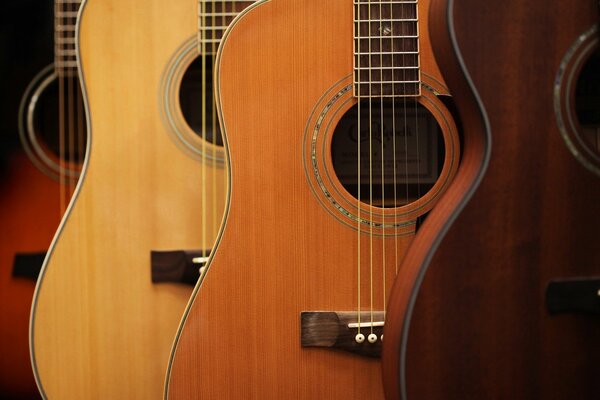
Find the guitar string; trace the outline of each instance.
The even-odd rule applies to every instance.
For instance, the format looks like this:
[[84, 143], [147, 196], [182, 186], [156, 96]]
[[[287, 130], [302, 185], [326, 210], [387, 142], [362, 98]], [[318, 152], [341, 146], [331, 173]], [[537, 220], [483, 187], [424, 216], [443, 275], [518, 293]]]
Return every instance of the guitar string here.
[[[216, 122], [216, 110], [214, 93], [214, 89], [210, 94], [211, 101], [212, 131], [211, 141], [212, 147], [211, 151], [212, 155], [211, 160], [211, 215], [210, 244], [209, 248], [212, 249], [213, 244], [214, 232], [213, 232], [217, 223], [217, 208], [216, 193], [217, 195], [216, 181], [217, 177], [216, 172], [216, 139], [217, 135]], [[211, 14], [212, 29], [210, 49], [212, 70], [209, 78], [212, 83], [212, 79], [215, 69], [215, 57], [216, 53], [215, 49], [218, 43], [216, 21], [216, 1], [213, 0], [211, 4]]]
[[[66, 202], [67, 204], [72, 193], [72, 186], [70, 177], [68, 175], [71, 165], [72, 152], [73, 146], [73, 130], [74, 128], [72, 112], [73, 114], [73, 105], [72, 88], [73, 84], [71, 75], [68, 70], [68, 66], [65, 64], [62, 73], [65, 74], [67, 85], [66, 84], [67, 96], [67, 105], [66, 109], [67, 115], [67, 123], [66, 152], [64, 161], [65, 163], [65, 170], [67, 174], [65, 179], [67, 184], [66, 189], [67, 190], [66, 197]], [[59, 19], [65, 27], [67, 24], [65, 20], [59, 16]]]
[[[406, 57], [406, 53], [411, 47], [406, 45], [406, 41], [407, 41], [403, 27], [403, 23], [400, 21], [400, 35], [402, 38], [402, 55], [403, 77], [402, 86], [403, 108], [404, 135], [404, 164], [405, 172], [404, 170], [405, 190], [405, 203], [406, 207], [410, 203], [409, 192], [409, 183], [408, 160], [409, 155], [408, 146], [408, 134], [409, 136], [407, 101], [407, 78], [406, 74], [407, 68]], [[401, 4], [401, 21], [406, 20], [406, 14], [405, 16], [406, 9], [405, 4]], [[411, 7], [410, 3], [407, 7]]]
[[396, 138], [396, 95], [395, 82], [396, 78], [395, 74], [394, 55], [394, 41], [396, 33], [394, 25], [393, 0], [389, 1], [391, 26], [390, 33], [392, 38], [390, 48], [391, 56], [392, 78], [392, 130], [393, 164], [393, 184], [394, 206], [394, 251], [394, 259], [395, 273], [397, 276], [398, 270], [398, 249], [397, 226], [397, 213], [395, 209], [398, 207], [397, 200], [397, 179]]
[[199, 4], [199, 41], [201, 61], [201, 83], [202, 87], [201, 100], [201, 150], [202, 156], [200, 161], [201, 175], [201, 218], [202, 234], [201, 232], [202, 256], [208, 257], [206, 246], [208, 242], [206, 233], [207, 229], [207, 224], [206, 217], [207, 213], [206, 178], [206, 170], [205, 166], [206, 158], [206, 100], [206, 34], [206, 0], [201, 0]]
[[[217, 229], [218, 220], [217, 217], [219, 209], [217, 201], [218, 198], [217, 193], [217, 180], [218, 176], [217, 171], [217, 140], [221, 134], [218, 119], [216, 103], [216, 99], [214, 95], [215, 87], [213, 87], [213, 150], [213, 218], [213, 229]], [[228, 25], [227, 20], [226, 0], [222, 0], [221, 3], [221, 23], [220, 21], [221, 30], [218, 41], [215, 41], [212, 46], [213, 48], [213, 62], [212, 81], [214, 86], [214, 75], [216, 70], [215, 66], [217, 49], [224, 32], [224, 27]], [[214, 240], [216, 232], [212, 236], [213, 240]], [[215, 245], [212, 242], [211, 248]], [[222, 138], [220, 143], [223, 143]]]
[[[66, 184], [65, 177], [65, 168], [64, 164], [65, 152], [65, 88], [64, 75], [62, 72], [63, 64], [59, 53], [55, 59], [55, 68], [58, 79], [59, 89], [59, 109], [58, 111], [59, 123], [59, 199], [60, 215], [62, 216], [66, 208], [66, 195], [64, 188]], [[63, 5], [62, 1], [58, 0], [54, 4], [55, 18], [55, 41], [60, 37], [61, 39], [63, 35], [59, 28], [60, 24], [58, 11]]]
[[[383, 83], [384, 79], [383, 58], [383, 37], [384, 33], [383, 28], [383, 15], [382, 11], [383, 5], [380, 0], [378, 5], [379, 9], [379, 58], [380, 96], [380, 135], [381, 175], [381, 207], [385, 209], [385, 175], [384, 171], [385, 165], [384, 140], [384, 88]], [[382, 278], [383, 308], [384, 316], [386, 309], [386, 256], [385, 237], [383, 234], [381, 238], [382, 248]]]
[[[75, 179], [78, 178], [80, 169], [83, 164], [84, 154], [84, 144], [86, 128], [84, 122], [84, 110], [83, 101], [80, 82], [77, 74], [77, 70], [75, 70], [76, 82], [77, 106], [78, 133], [77, 148], [77, 169], [78, 173], [75, 174]], [[80, 7], [80, 2], [78, 2], [77, 7], [78, 12]], [[73, 48], [76, 54], [75, 45]], [[76, 33], [75, 31], [74, 37]]]
[[362, 45], [362, 29], [361, 22], [362, 7], [361, 0], [357, 0], [357, 6], [354, 11], [355, 15], [358, 46], [354, 56], [356, 61], [357, 67], [356, 79], [357, 83], [355, 90], [357, 97], [357, 217], [357, 283], [357, 330], [356, 341], [360, 343], [361, 331], [361, 217], [361, 136], [361, 76], [362, 72], [361, 67]]
[[[415, 87], [414, 105], [415, 127], [416, 146], [417, 182], [417, 193], [416, 208], [418, 209], [420, 203], [421, 197], [420, 168], [420, 161], [419, 134], [418, 105], [419, 107], [418, 99], [420, 91], [420, 77], [417, 71], [416, 83], [414, 83]], [[415, 17], [414, 36], [419, 36], [418, 25], [418, 8], [415, 2], [414, 13]], [[417, 38], [416, 43], [416, 57], [414, 57], [419, 65], [420, 58], [420, 54], [419, 41]]]
[[[76, 101], [76, 78], [74, 72], [74, 68], [69, 65], [67, 68], [67, 72], [69, 79], [69, 123], [70, 127], [68, 141], [69, 139], [68, 163], [67, 166], [69, 190], [68, 197], [71, 198], [75, 188], [75, 180], [72, 174], [75, 169], [76, 164], [75, 153], [75, 140], [77, 136]], [[67, 17], [68, 13], [63, 16], [63, 21], [69, 21], [64, 24], [73, 27], [72, 34], [75, 38], [75, 24]], [[69, 6], [69, 11], [78, 5], [76, 3]]]
[[374, 314], [373, 309], [373, 232], [373, 176], [373, 146], [372, 111], [372, 57], [371, 10], [371, 0], [368, 0], [368, 20], [367, 24], [368, 28], [368, 52], [369, 62], [368, 66], [369, 82], [368, 84], [369, 90], [368, 104], [369, 114], [368, 120], [369, 124], [369, 203], [370, 201], [369, 210], [369, 252], [370, 256], [369, 260], [370, 288], [370, 317], [371, 321], [370, 332], [372, 335], [373, 331]]
[[[68, 122], [69, 120], [68, 129], [68, 146], [67, 167], [67, 171], [71, 171], [74, 161], [73, 157], [74, 153], [75, 122], [74, 117], [74, 96], [73, 92], [74, 86], [73, 75], [68, 68], [65, 71], [68, 81]], [[68, 184], [68, 195], [70, 199], [74, 190], [73, 185], [73, 179], [69, 176], [67, 180]]]

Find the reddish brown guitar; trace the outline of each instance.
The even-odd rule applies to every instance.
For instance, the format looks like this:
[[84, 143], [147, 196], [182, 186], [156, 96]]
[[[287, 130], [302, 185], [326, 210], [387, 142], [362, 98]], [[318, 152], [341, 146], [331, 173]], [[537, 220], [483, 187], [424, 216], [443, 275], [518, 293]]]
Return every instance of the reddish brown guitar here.
[[[598, 2], [593, 0], [571, 1], [504, 1], [500, 2], [436, 0], [431, 5], [430, 24], [433, 48], [460, 112], [464, 130], [464, 155], [456, 180], [422, 226], [408, 252], [391, 295], [383, 358], [386, 392], [388, 399], [597, 399], [600, 392], [600, 255], [597, 232], [600, 224], [600, 152], [598, 145], [599, 76], [598, 63]], [[482, 106], [489, 117], [488, 129]]]

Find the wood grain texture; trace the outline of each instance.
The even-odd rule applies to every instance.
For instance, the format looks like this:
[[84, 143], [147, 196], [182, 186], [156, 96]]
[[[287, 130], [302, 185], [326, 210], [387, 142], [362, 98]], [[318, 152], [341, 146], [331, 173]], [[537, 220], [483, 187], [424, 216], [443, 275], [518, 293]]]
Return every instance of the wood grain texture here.
[[0, 219], [1, 223], [0, 242], [0, 338], [0, 392], [3, 397], [14, 399], [33, 399], [39, 396], [31, 368], [28, 340], [29, 313], [36, 280], [25, 278], [17, 278], [12, 275], [15, 253], [45, 252], [48, 247], [59, 224], [61, 215], [59, 204], [59, 184], [38, 170], [22, 151], [18, 151], [8, 158], [7, 166], [3, 171], [0, 187]]
[[[210, 247], [217, 228], [209, 225], [207, 238], [201, 235], [202, 219], [200, 201], [202, 164], [183, 154], [166, 132], [157, 105], [161, 75], [170, 57], [181, 43], [196, 32], [197, 3], [193, 1], [157, 1], [89, 0], [82, 7], [79, 38], [80, 57], [91, 121], [88, 158], [84, 177], [72, 207], [56, 239], [37, 288], [31, 328], [32, 355], [39, 385], [48, 399], [153, 399], [161, 396], [169, 351], [175, 331], [190, 292], [189, 286], [173, 284], [151, 284], [150, 251]], [[220, 191], [215, 209], [222, 210], [224, 194]], [[221, 169], [216, 176], [223, 183], [224, 177]]]
[[[387, 364], [399, 363], [406, 356], [405, 370], [386, 377], [392, 399], [400, 398], [402, 388], [409, 399], [588, 399], [597, 397], [600, 387], [597, 375], [600, 358], [600, 321], [595, 317], [571, 315], [550, 316], [545, 309], [544, 292], [550, 279], [600, 275], [600, 256], [595, 238], [600, 221], [600, 181], [572, 156], [558, 130], [554, 114], [553, 88], [560, 62], [576, 38], [598, 21], [598, 4], [594, 1], [569, 2], [519, 1], [492, 2], [436, 0], [432, 6], [432, 21], [438, 25], [432, 36], [433, 44], [465, 125], [465, 156], [462, 167], [466, 169], [470, 153], [479, 162], [471, 166], [471, 178], [482, 165], [485, 141], [482, 123], [468, 126], [480, 119], [471, 96], [458, 94], [468, 92], [448, 39], [451, 26], [455, 27], [457, 43], [489, 117], [492, 135], [491, 157], [488, 169], [476, 193], [449, 229], [429, 263], [427, 258], [432, 244], [443, 230], [458, 201], [452, 197], [468, 190], [469, 182], [461, 187], [463, 173], [459, 172], [455, 184], [441, 201], [445, 205], [433, 211], [415, 239], [402, 267], [413, 274], [395, 286], [389, 312], [399, 315], [401, 329], [386, 327], [385, 352], [391, 349], [386, 343], [401, 341], [403, 332], [408, 338], [406, 350], [397, 345]], [[411, 296], [417, 296], [412, 318], [403, 319]], [[420, 289], [414, 287], [416, 276], [429, 264]], [[398, 388], [398, 377], [406, 373], [406, 387]], [[454, 4], [453, 13], [447, 19], [449, 3]]]
[[[231, 173], [230, 201], [223, 232], [204, 278], [196, 289], [173, 354], [166, 395], [172, 399], [329, 399], [383, 398], [380, 361], [329, 349], [301, 347], [300, 313], [304, 311], [345, 311], [357, 308], [357, 230], [341, 223], [321, 205], [309, 185], [303, 165], [303, 136], [313, 110], [327, 91], [352, 73], [352, 1], [276, 0], [260, 3], [238, 19], [223, 41], [218, 62], [217, 88], [220, 98], [222, 122], [228, 143]], [[389, 288], [394, 278], [394, 267], [399, 261], [393, 255], [394, 238], [374, 238], [375, 294], [383, 294], [381, 265], [384, 258], [389, 269], [385, 282]], [[369, 260], [368, 234], [363, 234], [361, 244], [363, 273], [367, 275]], [[363, 293], [362, 311], [368, 310], [369, 279], [363, 278], [361, 285]], [[413, 237], [411, 233], [398, 239], [399, 255], [403, 254]], [[374, 299], [374, 309], [383, 310], [383, 295]], [[423, 56], [423, 69], [429, 71], [432, 56]], [[384, 241], [388, 251], [384, 254], [381, 249]]]

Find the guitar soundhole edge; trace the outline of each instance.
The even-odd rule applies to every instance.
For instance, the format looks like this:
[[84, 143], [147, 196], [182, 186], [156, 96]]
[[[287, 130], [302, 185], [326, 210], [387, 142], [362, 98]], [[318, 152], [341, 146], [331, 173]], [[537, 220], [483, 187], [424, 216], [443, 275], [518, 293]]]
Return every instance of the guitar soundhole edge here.
[[[213, 71], [214, 55], [207, 55], [203, 61], [201, 56], [198, 56], [188, 67], [184, 73], [180, 86], [179, 97], [181, 111], [186, 122], [196, 135], [207, 142], [219, 146], [223, 146], [223, 142], [218, 121], [214, 102], [213, 87]], [[203, 66], [205, 72], [202, 74]]]
[[[442, 136], [440, 128], [432, 114], [414, 99], [397, 98], [399, 99], [372, 100], [370, 105], [368, 100], [361, 100], [360, 163], [360, 186], [361, 202], [382, 208], [393, 208], [409, 204], [420, 198], [431, 189], [439, 177], [445, 156]], [[358, 104], [354, 104], [342, 117], [333, 132], [331, 151], [333, 167], [340, 183], [357, 200], [359, 191], [358, 154]]]
[[575, 109], [577, 119], [582, 129], [582, 136], [584, 141], [600, 156], [600, 77], [597, 72], [600, 71], [600, 46], [597, 45], [594, 51], [583, 66], [578, 79], [575, 91]]

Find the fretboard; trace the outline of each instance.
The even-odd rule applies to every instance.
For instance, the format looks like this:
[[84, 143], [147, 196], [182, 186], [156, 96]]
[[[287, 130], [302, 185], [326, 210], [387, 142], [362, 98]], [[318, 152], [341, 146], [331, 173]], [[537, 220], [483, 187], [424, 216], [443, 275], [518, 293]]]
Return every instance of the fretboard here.
[[54, 15], [55, 19], [54, 28], [55, 58], [55, 70], [59, 76], [71, 76], [77, 74], [75, 39], [76, 35], [75, 32], [77, 17], [81, 0], [55, 0], [54, 9]]
[[256, 1], [244, 0], [230, 0], [226, 1], [220, 0], [198, 0], [199, 19], [198, 22], [198, 36], [199, 48], [204, 50], [206, 54], [214, 54], [217, 49], [224, 32], [232, 21], [238, 14]]
[[414, 96], [420, 95], [419, 33], [418, 23], [417, 0], [354, 0], [354, 95], [362, 97], [381, 97]]

